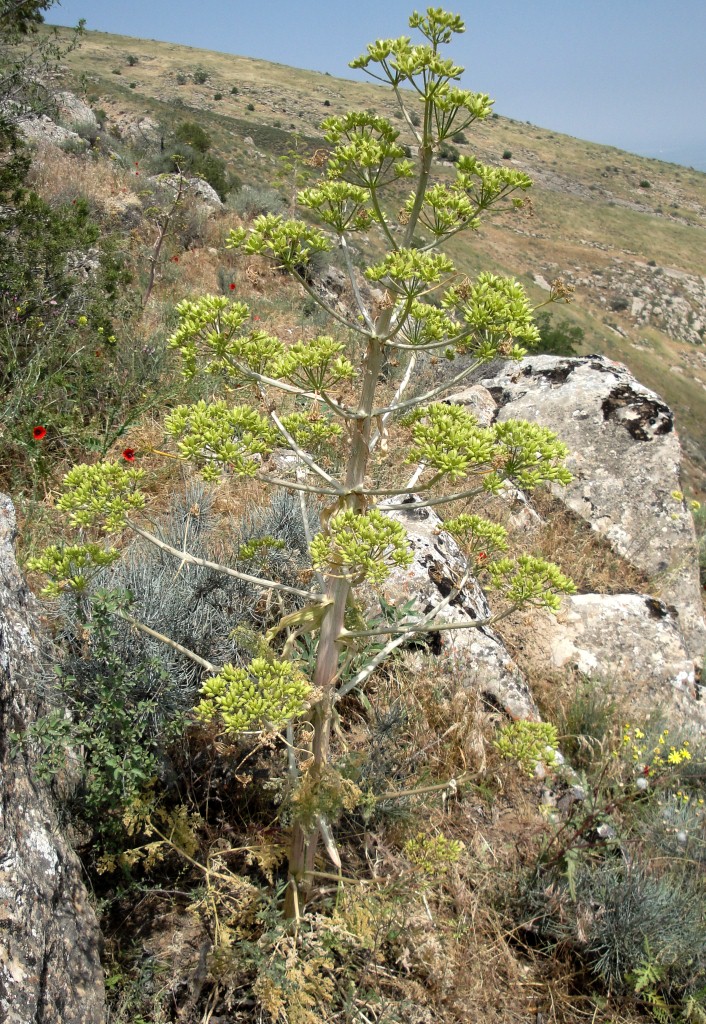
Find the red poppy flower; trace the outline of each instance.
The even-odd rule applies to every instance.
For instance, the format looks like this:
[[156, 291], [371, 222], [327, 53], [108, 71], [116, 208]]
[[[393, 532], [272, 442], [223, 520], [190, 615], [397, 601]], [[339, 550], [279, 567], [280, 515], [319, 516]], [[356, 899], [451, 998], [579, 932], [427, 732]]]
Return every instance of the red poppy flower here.
[[261, 319], [260, 316], [256, 315], [254, 315], [253, 319], [257, 321], [259, 321]]
[[179, 261], [179, 257], [176, 255], [171, 258], [172, 263], [173, 262], [178, 263]]
[[135, 450], [131, 448], [127, 448], [123, 450], [122, 455], [123, 459], [129, 462], [135, 462]]
[[235, 283], [230, 283], [229, 288], [231, 291], [235, 290], [236, 286]]
[[479, 552], [476, 557], [478, 562], [482, 562], [486, 560], [487, 560], [487, 554], [484, 552]]
[[37, 425], [33, 429], [33, 436], [34, 440], [42, 440], [46, 436], [47, 432], [45, 427]]

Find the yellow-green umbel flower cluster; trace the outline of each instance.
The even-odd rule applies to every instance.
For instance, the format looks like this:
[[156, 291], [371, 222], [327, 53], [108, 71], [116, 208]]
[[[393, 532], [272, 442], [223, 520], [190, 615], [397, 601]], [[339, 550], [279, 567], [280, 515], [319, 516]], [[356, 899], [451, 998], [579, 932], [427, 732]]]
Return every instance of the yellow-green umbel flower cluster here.
[[460, 406], [435, 403], [417, 411], [411, 416], [413, 441], [408, 458], [409, 462], [422, 462], [453, 480], [472, 474], [481, 474], [483, 488], [497, 493], [504, 479], [511, 479], [529, 489], [543, 481], [570, 482], [572, 474], [561, 464], [567, 453], [566, 447], [549, 428], [526, 422], [510, 420], [485, 428], [479, 426], [475, 417]]
[[[462, 190], [456, 187], [437, 183], [429, 188], [425, 194], [418, 221], [437, 239], [452, 234], [462, 227], [477, 228], [480, 222], [473, 204]], [[412, 194], [405, 205], [405, 210], [410, 214], [414, 209], [416, 197]]]
[[183, 458], [202, 463], [201, 473], [205, 480], [219, 480], [223, 466], [228, 466], [236, 476], [253, 476], [258, 470], [261, 458], [268, 454], [276, 444], [278, 435], [267, 419], [249, 406], [229, 407], [226, 401], [208, 403], [201, 401], [191, 406], [178, 406], [165, 420], [165, 430], [178, 440], [178, 449]]
[[465, 849], [463, 842], [450, 839], [441, 834], [431, 836], [421, 832], [405, 842], [404, 849], [405, 854], [411, 863], [425, 874], [431, 877], [445, 874], [449, 867], [458, 862]]
[[310, 684], [291, 661], [272, 662], [258, 656], [245, 669], [226, 664], [217, 675], [207, 680], [202, 689], [203, 699], [195, 709], [198, 716], [206, 722], [218, 717], [223, 723], [225, 732], [231, 734], [275, 728], [280, 728], [301, 715], [306, 709], [311, 690]]
[[314, 455], [325, 453], [330, 454], [332, 441], [341, 437], [343, 430], [340, 425], [327, 417], [321, 416], [313, 417], [304, 413], [293, 413], [287, 416], [282, 417], [282, 424], [298, 445]]
[[398, 294], [412, 299], [428, 291], [430, 285], [438, 284], [443, 274], [451, 273], [454, 269], [453, 263], [445, 254], [424, 252], [414, 249], [399, 249], [387, 254], [379, 263], [372, 265], [364, 272], [368, 279], [381, 282], [385, 287]]
[[363, 188], [344, 181], [322, 181], [314, 188], [310, 188], [300, 191], [297, 198], [300, 205], [316, 211], [323, 221], [331, 226], [340, 234], [346, 231], [356, 231], [368, 229], [372, 219], [371, 212], [366, 205], [369, 200], [369, 193]]
[[341, 354], [345, 347], [342, 343], [329, 336], [320, 336], [308, 341], [298, 342], [288, 348], [274, 364], [272, 368], [272, 375], [287, 380], [306, 389], [319, 393], [355, 376], [356, 371], [351, 362]]
[[[499, 200], [516, 190], [526, 191], [532, 184], [531, 179], [526, 174], [508, 167], [495, 167], [484, 164], [473, 156], [463, 156], [458, 160], [455, 187], [462, 190], [477, 212], [483, 211]], [[520, 205], [523, 201], [517, 200]]]
[[43, 595], [58, 597], [63, 589], [68, 588], [78, 593], [85, 590], [92, 574], [120, 559], [120, 552], [114, 549], [105, 549], [94, 543], [67, 546], [53, 545], [46, 548], [40, 557], [29, 559], [27, 565], [30, 570], [39, 571], [47, 575], [50, 581], [42, 590]]
[[548, 766], [553, 766], [556, 762], [556, 751], [558, 744], [557, 728], [551, 723], [523, 721], [516, 721], [503, 726], [494, 745], [501, 755], [507, 759], [515, 762], [525, 774], [532, 776], [538, 764], [543, 763]]
[[375, 586], [381, 585], [388, 577], [393, 567], [408, 567], [414, 561], [406, 539], [406, 534], [402, 526], [375, 509], [359, 514], [351, 510], [345, 510], [331, 517], [327, 531], [316, 536], [311, 543], [311, 556], [314, 567], [332, 574], [351, 578], [354, 584], [366, 581]]
[[115, 463], [98, 463], [93, 465], [81, 465], [73, 467], [64, 477], [64, 493], [57, 502], [57, 508], [68, 513], [72, 525], [80, 527], [98, 526], [106, 532], [120, 531], [125, 525], [129, 511], [144, 508], [145, 496], [138, 488], [145, 475], [143, 469], [127, 468]]
[[[475, 339], [482, 338], [494, 348], [493, 355], [499, 351], [511, 355], [505, 348], [511, 340], [532, 346], [539, 342], [539, 333], [533, 319], [533, 311], [526, 293], [521, 285], [512, 279], [500, 277], [489, 273], [481, 273], [474, 283], [467, 283], [447, 289], [442, 300], [443, 307], [454, 312], [466, 326], [468, 334]], [[476, 340], [473, 352], [484, 358]], [[521, 348], [517, 353], [520, 357], [527, 353]]]
[[367, 112], [351, 112], [341, 117], [332, 117], [325, 120], [322, 125], [327, 140], [336, 146], [327, 164], [327, 175], [332, 179], [341, 179], [356, 186], [370, 190], [379, 189], [402, 177], [410, 176], [413, 171], [412, 163], [403, 159], [405, 151], [397, 142], [399, 133], [386, 119]]
[[477, 515], [463, 513], [457, 517], [444, 521], [443, 530], [451, 534], [463, 547], [466, 552], [474, 556], [481, 556], [484, 563], [494, 552], [503, 552], [507, 550], [507, 531], [500, 525]]
[[179, 351], [183, 361], [183, 374], [188, 378], [193, 376], [197, 371], [197, 357], [200, 349], [205, 348], [211, 349], [217, 357], [223, 358], [227, 350], [229, 342], [248, 320], [250, 312], [246, 303], [232, 302], [225, 297], [208, 294], [193, 300], [184, 300], [177, 305], [176, 309], [179, 319], [177, 328], [168, 340], [169, 346]]
[[513, 605], [520, 607], [531, 605], [547, 608], [555, 613], [560, 607], [559, 594], [576, 594], [576, 586], [555, 564], [533, 556], [522, 555], [515, 560], [505, 558], [491, 563], [488, 567], [492, 587], [502, 593], [503, 597]]
[[294, 273], [300, 271], [317, 252], [329, 252], [333, 247], [331, 241], [321, 232], [298, 220], [286, 220], [280, 215], [269, 214], [257, 217], [248, 233], [243, 228], [231, 231], [226, 242], [228, 248], [243, 248], [246, 253], [253, 255], [262, 255], [272, 258], [279, 267]]
[[407, 318], [402, 322], [400, 334], [405, 343], [412, 345], [424, 345], [452, 338], [458, 331], [457, 325], [444, 311], [435, 306], [415, 299], [410, 304]]
[[266, 376], [272, 364], [285, 351], [281, 341], [261, 330], [241, 333], [245, 325], [249, 324], [250, 310], [246, 303], [234, 302], [222, 296], [206, 295], [194, 300], [185, 300], [176, 306], [179, 317], [178, 327], [169, 339], [169, 346], [179, 351], [183, 361], [183, 375], [188, 378], [194, 376], [200, 364], [205, 372], [213, 374], [222, 373], [232, 381], [247, 380], [250, 372]]

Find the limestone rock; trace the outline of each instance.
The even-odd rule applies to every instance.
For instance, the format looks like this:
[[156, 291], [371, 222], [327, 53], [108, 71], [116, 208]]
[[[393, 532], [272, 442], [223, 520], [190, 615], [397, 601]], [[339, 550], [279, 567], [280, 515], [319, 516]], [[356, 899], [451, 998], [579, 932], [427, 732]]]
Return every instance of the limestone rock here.
[[[224, 205], [217, 193], [209, 183], [198, 177], [185, 178], [187, 187], [186, 194], [209, 207], [219, 209]], [[174, 174], [162, 174], [148, 179], [152, 183], [170, 189], [174, 194], [178, 190], [179, 174]]]
[[72, 93], [65, 91], [56, 94], [56, 101], [60, 119], [72, 127], [79, 127], [92, 133], [98, 133], [100, 126], [95, 114], [90, 106]]
[[56, 124], [51, 118], [43, 114], [26, 114], [18, 122], [18, 130], [28, 141], [49, 142], [57, 146], [63, 145], [69, 142], [76, 146], [83, 146], [88, 149], [87, 144], [75, 131]]
[[117, 128], [122, 138], [133, 146], [152, 146], [159, 145], [161, 137], [159, 125], [148, 116], [139, 116], [135, 118], [133, 114], [121, 112], [116, 118]]
[[706, 731], [706, 702], [701, 701], [700, 687], [695, 677], [694, 662], [687, 652], [675, 610], [649, 596], [632, 594], [610, 595], [586, 594], [563, 598], [561, 611], [554, 617], [544, 612], [532, 615], [533, 642], [546, 652], [551, 667], [558, 669], [571, 666], [586, 676], [620, 682], [615, 688], [637, 708], [647, 714], [656, 707], [672, 722]]
[[461, 391], [453, 394], [443, 401], [448, 404], [455, 404], [463, 406], [469, 413], [473, 415], [481, 426], [487, 427], [494, 421], [496, 412], [496, 403], [487, 388], [478, 384], [474, 384], [465, 388]]
[[[438, 675], [458, 684], [479, 690], [481, 697], [493, 706], [501, 708], [513, 718], [539, 720], [538, 710], [523, 676], [492, 629], [487, 626], [427, 633], [426, 641], [431, 652], [437, 656]], [[415, 560], [410, 568], [395, 570], [384, 587], [388, 602], [398, 605], [414, 597], [420, 612], [426, 615], [449, 594], [462, 578], [465, 563], [453, 538], [442, 531], [442, 521], [431, 508], [414, 508], [414, 502], [410, 500], [409, 509], [391, 511], [386, 513], [404, 526]], [[455, 599], [439, 613], [438, 622], [464, 621], [469, 622], [489, 617], [490, 609], [479, 586], [472, 579]]]
[[99, 960], [100, 935], [94, 913], [88, 902], [78, 859], [62, 836], [47, 792], [32, 776], [31, 756], [14, 748], [10, 735], [22, 732], [43, 709], [35, 684], [43, 669], [36, 605], [15, 563], [12, 544], [16, 533], [14, 510], [8, 497], [0, 494], [0, 936], [0, 1019], [9, 1024], [101, 1024], [105, 1019], [103, 974]]
[[564, 358], [539, 355], [509, 364], [495, 378], [482, 380], [498, 404], [498, 420], [514, 418], [538, 422], [554, 430], [571, 450], [567, 463], [575, 478], [567, 488], [555, 487], [556, 495], [611, 543], [612, 548], [656, 582], [661, 600], [676, 608], [688, 655], [700, 662], [706, 647], [706, 634], [698, 571], [697, 546], [692, 517], [684, 501], [673, 496], [680, 491], [681, 450], [671, 410], [658, 396], [636, 381], [625, 367], [604, 357]]

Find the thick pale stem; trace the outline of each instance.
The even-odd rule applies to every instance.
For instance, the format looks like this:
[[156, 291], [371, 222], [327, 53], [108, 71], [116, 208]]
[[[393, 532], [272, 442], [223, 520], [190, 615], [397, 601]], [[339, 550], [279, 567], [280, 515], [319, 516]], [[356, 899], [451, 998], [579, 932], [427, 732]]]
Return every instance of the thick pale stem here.
[[[340, 637], [344, 628], [345, 612], [351, 587], [349, 579], [330, 576], [327, 582], [326, 596], [333, 600], [330, 609], [322, 622], [313, 685], [323, 695], [311, 710], [313, 763], [309, 767], [309, 772], [318, 773], [328, 764], [335, 682], [337, 678], [340, 653]], [[383, 346], [378, 337], [369, 338], [365, 360], [359, 406], [359, 415], [354, 424], [350, 455], [346, 469], [345, 484], [350, 491], [339, 500], [341, 508], [363, 508], [364, 497], [353, 489], [363, 490], [370, 454], [372, 422], [371, 414], [383, 361]], [[319, 840], [319, 831], [307, 832], [297, 822], [294, 827], [289, 862], [290, 883], [286, 893], [284, 910], [285, 916], [291, 919], [296, 915], [298, 898], [306, 898], [307, 879], [313, 869]], [[384, 332], [390, 323], [385, 321], [377, 324], [378, 331]]]

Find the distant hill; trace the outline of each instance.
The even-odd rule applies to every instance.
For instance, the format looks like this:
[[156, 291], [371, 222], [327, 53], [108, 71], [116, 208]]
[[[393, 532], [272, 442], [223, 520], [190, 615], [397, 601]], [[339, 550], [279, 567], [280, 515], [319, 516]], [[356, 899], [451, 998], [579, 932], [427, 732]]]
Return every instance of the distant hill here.
[[[584, 330], [580, 353], [599, 352], [626, 364], [642, 382], [656, 390], [674, 408], [687, 457], [688, 485], [695, 494], [706, 490], [706, 173], [645, 158], [496, 115], [454, 143], [459, 154], [477, 154], [485, 163], [507, 163], [530, 174], [535, 183], [530, 204], [518, 212], [485, 221], [480, 231], [449, 247], [450, 256], [471, 273], [482, 267], [512, 274], [522, 281], [538, 304], [546, 299], [550, 282], [559, 277], [575, 289], [571, 305], [551, 308], [553, 322], [567, 320]], [[401, 141], [412, 145], [388, 92], [383, 88], [257, 60], [160, 42], [87, 31], [79, 49], [66, 58], [67, 73], [95, 110], [102, 111], [116, 135], [147, 116], [159, 129], [143, 145], [155, 147], [181, 122], [196, 120], [213, 138], [215, 151], [245, 186], [273, 185], [292, 192], [295, 182], [282, 182], [280, 156], [294, 148], [309, 156], [324, 143], [319, 123], [328, 115], [366, 107], [388, 116], [401, 129]], [[453, 172], [451, 163], [438, 163], [435, 170], [440, 179]]]

